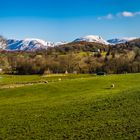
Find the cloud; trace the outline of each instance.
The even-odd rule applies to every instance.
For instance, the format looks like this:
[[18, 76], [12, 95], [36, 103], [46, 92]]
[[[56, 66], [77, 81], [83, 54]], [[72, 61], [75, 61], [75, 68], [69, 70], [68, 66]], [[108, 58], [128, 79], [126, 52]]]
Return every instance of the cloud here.
[[139, 15], [140, 15], [140, 12], [133, 12], [125, 11], [120, 13], [119, 12], [118, 16], [125, 17], [133, 17]]
[[98, 20], [105, 19], [111, 19], [121, 17], [126, 17], [126, 18], [130, 17], [134, 17], [140, 15], [140, 11], [136, 12], [124, 11], [123, 12], [119, 12], [119, 13], [112, 15], [114, 14], [109, 13], [108, 15], [100, 17], [98, 17]]
[[108, 14], [108, 15], [100, 17], [98, 17], [98, 20], [105, 19], [113, 19], [115, 17], [111, 14]]
[[109, 14], [104, 18], [109, 19], [113, 19], [113, 15], [111, 14]]
[[136, 14], [131, 12], [125, 11], [121, 13], [122, 16], [127, 17], [132, 17]]

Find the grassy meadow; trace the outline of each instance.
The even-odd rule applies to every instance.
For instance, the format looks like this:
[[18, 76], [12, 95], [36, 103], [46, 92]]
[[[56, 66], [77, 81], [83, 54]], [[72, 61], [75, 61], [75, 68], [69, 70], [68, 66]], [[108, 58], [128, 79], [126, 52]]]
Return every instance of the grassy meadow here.
[[[140, 139], [140, 74], [109, 75], [105, 76], [85, 75], [61, 75], [57, 75], [39, 76], [38, 75], [30, 76], [23, 76], [1, 75], [0, 78], [0, 140], [28, 140], [32, 139], [39, 140], [80, 140], [82, 139], [87, 140], [91, 139], [108, 140], [118, 139], [119, 140], [129, 139], [136, 140]], [[113, 82], [116, 87], [112, 88], [110, 87]], [[48, 83], [40, 83], [40, 81], [48, 81]]]

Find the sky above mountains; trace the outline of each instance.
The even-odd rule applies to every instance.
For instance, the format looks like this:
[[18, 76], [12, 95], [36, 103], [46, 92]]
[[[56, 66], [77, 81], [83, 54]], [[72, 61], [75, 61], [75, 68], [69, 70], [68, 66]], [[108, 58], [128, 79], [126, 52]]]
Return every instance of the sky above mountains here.
[[0, 13], [0, 34], [8, 38], [15, 38], [19, 39], [28, 38], [40, 38], [45, 40], [54, 41], [71, 41], [80, 36], [84, 36], [90, 34], [99, 35], [106, 39], [117, 37], [122, 37], [126, 36], [128, 37], [133, 36], [140, 37], [139, 27], [140, 19], [140, 1], [138, 0], [78, 0], [19, 0], [0, 0], [0, 6], [1, 4]]

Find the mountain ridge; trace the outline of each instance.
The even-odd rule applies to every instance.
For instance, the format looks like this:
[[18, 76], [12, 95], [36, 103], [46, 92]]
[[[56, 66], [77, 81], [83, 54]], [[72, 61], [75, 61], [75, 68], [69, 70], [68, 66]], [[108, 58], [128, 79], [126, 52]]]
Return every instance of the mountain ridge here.
[[114, 45], [124, 43], [137, 39], [137, 37], [125, 37], [121, 38], [116, 38], [107, 40], [107, 42], [108, 42], [112, 45]]
[[87, 36], [81, 37], [74, 40], [73, 42], [82, 42], [80, 41], [91, 42], [99, 43], [107, 45], [110, 44], [100, 36], [94, 35], [89, 35]]
[[26, 38], [22, 40], [16, 39], [10, 39], [6, 40], [7, 44], [5, 47], [1, 47], [1, 49], [9, 51], [32, 51], [42, 49], [48, 49], [48, 47], [55, 47], [68, 44], [70, 43], [85, 42], [90, 42], [97, 43], [105, 45], [115, 45], [128, 42], [132, 41], [138, 38], [134, 37], [128, 38], [127, 37], [121, 38], [117, 38], [106, 40], [101, 37], [102, 36], [92, 35], [88, 35], [86, 36], [77, 38], [73, 41], [71, 42], [67, 42], [61, 41], [63, 42], [58, 42], [54, 43], [56, 42], [45, 41], [40, 39], [34, 38]]

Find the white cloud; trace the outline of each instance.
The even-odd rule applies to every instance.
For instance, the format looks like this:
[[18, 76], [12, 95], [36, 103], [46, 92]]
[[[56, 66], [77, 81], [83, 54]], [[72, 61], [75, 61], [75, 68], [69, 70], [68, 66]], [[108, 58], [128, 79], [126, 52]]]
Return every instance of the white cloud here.
[[122, 16], [127, 17], [131, 17], [135, 16], [135, 13], [131, 12], [125, 11], [121, 13]]
[[119, 13], [112, 15], [114, 14], [109, 13], [108, 15], [100, 17], [98, 17], [98, 20], [105, 19], [111, 19], [119, 17], [128, 17], [126, 18], [130, 17], [134, 17], [138, 15], [140, 15], [140, 11], [136, 12], [124, 11]]
[[125, 11], [118, 14], [118, 15], [122, 17], [133, 17], [139, 15], [140, 15], [140, 11], [136, 12], [133, 12]]
[[105, 19], [113, 19], [115, 17], [111, 14], [108, 14], [108, 15], [100, 17], [98, 17], [98, 20]]

